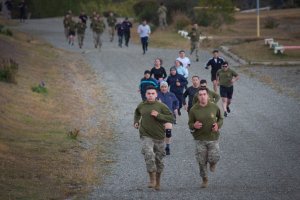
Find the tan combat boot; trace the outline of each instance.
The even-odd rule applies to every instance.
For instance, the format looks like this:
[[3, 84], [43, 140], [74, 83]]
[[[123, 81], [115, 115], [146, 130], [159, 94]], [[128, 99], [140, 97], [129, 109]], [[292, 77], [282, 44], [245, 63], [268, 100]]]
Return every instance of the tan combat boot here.
[[201, 188], [207, 188], [208, 186], [208, 179], [209, 178], [205, 177], [201, 179], [203, 180], [203, 181], [201, 185]]
[[215, 172], [216, 168], [216, 163], [210, 163], [210, 170], [211, 172]]
[[156, 173], [156, 183], [155, 190], [160, 190], [160, 185], [161, 173]]
[[155, 188], [156, 184], [156, 172], [149, 172], [150, 181], [148, 185], [148, 188]]

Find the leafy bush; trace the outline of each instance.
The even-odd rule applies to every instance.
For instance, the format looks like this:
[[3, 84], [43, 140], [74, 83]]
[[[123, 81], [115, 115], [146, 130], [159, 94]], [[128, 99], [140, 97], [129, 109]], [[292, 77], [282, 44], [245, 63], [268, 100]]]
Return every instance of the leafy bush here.
[[9, 36], [13, 36], [13, 32], [9, 29], [4, 26], [5, 25], [0, 24], [0, 34], [1, 34]]
[[69, 138], [70, 137], [72, 139], [76, 139], [80, 132], [80, 130], [75, 128], [74, 130], [70, 130], [67, 134]]
[[200, 24], [198, 25], [207, 26], [212, 26], [215, 28], [219, 28], [222, 24], [227, 23], [225, 24], [232, 23], [234, 20], [234, 15], [233, 17], [234, 11], [234, 7], [232, 1], [224, 0], [203, 0], [199, 3], [200, 7], [195, 7], [193, 10], [193, 17], [194, 22]]
[[264, 23], [264, 27], [268, 29], [273, 29], [278, 27], [279, 26], [279, 22], [274, 18], [269, 16], [270, 17], [266, 17]]
[[8, 59], [10, 60], [2, 60], [2, 63], [0, 63], [0, 81], [4, 81], [10, 83], [17, 83], [16, 79], [16, 75], [18, 70], [18, 64], [12, 59]]
[[41, 85], [37, 85], [39, 86], [34, 86], [31, 88], [33, 92], [39, 93], [42, 94], [47, 94], [48, 92], [47, 88]]
[[143, 0], [145, 1], [140, 1], [133, 5], [133, 9], [135, 14], [137, 18], [137, 20], [141, 21], [145, 19], [146, 20], [155, 24], [158, 24], [158, 21], [157, 10], [159, 6], [156, 0]]
[[183, 13], [179, 11], [177, 11], [172, 14], [174, 22], [174, 23], [176, 30], [181, 30], [190, 25], [191, 24], [191, 20]]

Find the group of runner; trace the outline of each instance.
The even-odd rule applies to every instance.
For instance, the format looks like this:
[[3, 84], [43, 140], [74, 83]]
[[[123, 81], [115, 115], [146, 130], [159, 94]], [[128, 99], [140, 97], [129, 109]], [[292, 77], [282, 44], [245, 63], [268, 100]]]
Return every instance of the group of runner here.
[[[211, 68], [211, 80], [213, 83], [214, 91], [208, 89], [206, 80], [202, 79], [198, 76], [192, 76], [192, 85], [187, 87], [188, 83], [189, 69], [191, 65], [190, 59], [186, 56], [184, 50], [179, 50], [179, 57], [175, 59], [174, 66], [171, 66], [169, 76], [163, 66], [163, 59], [157, 58], [154, 62], [154, 66], [150, 69], [145, 70], [144, 75], [140, 82], [139, 91], [141, 95], [142, 101], [137, 107], [134, 114], [134, 127], [139, 129], [142, 145], [142, 152], [146, 161], [146, 165], [150, 180], [148, 187], [160, 190], [160, 178], [164, 167], [163, 160], [164, 155], [170, 155], [170, 140], [172, 136], [172, 132], [173, 124], [176, 124], [176, 118], [181, 115], [181, 109], [183, 105], [189, 116], [188, 125], [195, 141], [196, 149], [196, 158], [199, 165], [200, 173], [202, 180], [201, 188], [206, 188], [208, 185], [208, 174], [207, 167], [208, 163], [211, 172], [215, 171], [216, 165], [220, 158], [219, 143], [219, 130], [223, 123], [223, 115], [226, 118], [231, 111], [230, 107], [233, 91], [233, 84], [240, 78], [234, 70], [230, 69], [228, 63], [220, 56], [218, 50], [213, 50], [213, 56], [207, 63], [205, 69]], [[222, 100], [223, 114], [222, 116], [218, 103], [221, 95]], [[220, 94], [217, 94], [218, 90], [218, 85]], [[188, 103], [185, 101], [188, 96]]]
[[89, 18], [83, 11], [77, 19], [73, 16], [72, 11], [69, 10], [64, 17], [63, 22], [64, 28], [64, 32], [66, 39], [70, 45], [74, 45], [76, 35], [77, 35], [79, 48], [83, 48], [83, 43], [87, 26], [87, 21], [90, 20], [89, 26], [93, 33], [94, 47], [100, 49], [102, 45], [101, 37], [107, 25], [110, 37], [110, 41], [113, 42], [114, 38], [115, 32], [117, 32], [119, 45], [121, 48], [124, 39], [125, 46], [129, 47], [128, 46], [130, 38], [130, 30], [132, 27], [132, 23], [128, 20], [127, 16], [123, 21], [121, 20], [118, 21], [113, 12], [109, 12], [109, 14], [106, 19], [107, 23], [104, 22], [105, 18], [98, 13], [94, 11]]

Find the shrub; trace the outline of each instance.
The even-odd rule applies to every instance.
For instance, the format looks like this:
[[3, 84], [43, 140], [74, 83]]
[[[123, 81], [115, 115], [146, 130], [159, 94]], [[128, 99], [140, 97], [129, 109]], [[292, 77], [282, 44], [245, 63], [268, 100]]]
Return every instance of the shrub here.
[[38, 86], [34, 86], [31, 88], [33, 92], [39, 93], [42, 94], [47, 94], [48, 92], [48, 91], [46, 87], [40, 84]]
[[138, 20], [138, 21], [142, 21], [144, 19], [157, 25], [158, 24], [158, 20], [157, 11], [159, 5], [158, 4], [156, 0], [148, 0], [144, 1], [140, 1], [133, 5], [133, 9], [136, 16]]
[[13, 36], [13, 35], [12, 31], [4, 26], [5, 25], [0, 24], [0, 34], [1, 34], [9, 36]]
[[191, 24], [191, 20], [183, 13], [179, 11], [175, 11], [177, 12], [173, 12], [172, 14], [174, 22], [174, 23], [176, 30], [181, 30], [185, 28]]
[[270, 17], [266, 17], [264, 23], [264, 27], [268, 29], [273, 29], [278, 27], [279, 26], [279, 22], [274, 18], [269, 16]]
[[214, 28], [218, 28], [223, 25], [221, 24], [227, 23], [225, 24], [232, 23], [234, 20], [234, 15], [233, 17], [234, 11], [234, 7], [232, 1], [224, 0], [203, 0], [199, 3], [199, 7], [195, 7], [193, 10], [193, 20], [200, 25], [205, 26], [213, 26]]
[[70, 137], [72, 139], [76, 139], [80, 132], [80, 130], [75, 128], [74, 130], [70, 130], [67, 134], [69, 138]]
[[16, 79], [16, 75], [18, 70], [18, 64], [12, 59], [8, 59], [10, 60], [2, 60], [2, 63], [0, 65], [0, 81], [4, 81], [10, 83], [17, 83]]

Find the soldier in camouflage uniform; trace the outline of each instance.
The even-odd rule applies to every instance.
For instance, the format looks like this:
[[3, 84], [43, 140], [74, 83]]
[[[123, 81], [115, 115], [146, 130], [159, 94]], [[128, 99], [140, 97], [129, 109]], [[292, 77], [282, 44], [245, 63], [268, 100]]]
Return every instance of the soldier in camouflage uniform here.
[[70, 15], [68, 14], [66, 14], [63, 20], [64, 29], [64, 33], [67, 41], [68, 41], [69, 33], [68, 26], [69, 28]]
[[77, 34], [78, 40], [79, 48], [82, 48], [83, 44], [84, 37], [86, 28], [86, 23], [85, 25], [84, 20], [81, 19], [76, 25]]
[[113, 12], [110, 12], [108, 17], [107, 18], [107, 23], [109, 27], [110, 41], [112, 42], [114, 38], [115, 30], [116, 23], [117, 21], [116, 17], [115, 17]]
[[70, 43], [73, 47], [74, 43], [74, 42], [76, 34], [76, 23], [73, 19], [71, 15], [69, 18], [68, 29], [69, 33], [68, 35], [69, 41], [69, 45]]
[[[200, 82], [200, 87], [206, 87], [208, 90], [209, 101], [213, 103], [217, 104], [220, 99], [220, 95], [211, 90], [207, 87], [207, 81], [204, 79], [203, 78]], [[198, 103], [199, 101], [198, 102], [198, 97], [196, 94], [193, 98], [192, 103], [192, 105], [194, 105]]]
[[209, 163], [211, 172], [215, 172], [216, 165], [220, 158], [219, 141], [219, 130], [223, 124], [223, 120], [220, 109], [216, 104], [209, 102], [208, 92], [207, 88], [200, 87], [198, 94], [197, 92], [199, 103], [193, 106], [190, 110], [189, 115], [189, 119], [188, 124], [195, 141], [196, 147], [196, 158], [199, 165], [200, 173], [201, 178], [202, 176], [202, 183], [201, 187], [204, 188], [208, 187], [208, 179], [207, 164]]
[[166, 22], [167, 14], [167, 9], [164, 5], [164, 3], [161, 3], [157, 11], [159, 18], [159, 25], [162, 30], [166, 28], [167, 26], [167, 20]]
[[105, 25], [103, 21], [100, 17], [95, 17], [91, 25], [93, 31], [93, 35], [95, 48], [101, 48], [102, 45], [101, 36], [105, 28]]
[[149, 173], [150, 181], [148, 187], [156, 190], [160, 190], [160, 178], [164, 167], [163, 158], [165, 155], [165, 146], [164, 142], [165, 134], [164, 123], [174, 123], [174, 118], [172, 113], [166, 105], [157, 101], [157, 92], [154, 86], [149, 86], [146, 91], [146, 101], [144, 101], [138, 105], [135, 111], [134, 118], [134, 127], [139, 129], [140, 136], [142, 144], [142, 153], [144, 157], [146, 164], [147, 172]]
[[198, 62], [199, 60], [198, 52], [199, 48], [200, 36], [201, 33], [200, 32], [197, 24], [194, 24], [191, 31], [188, 35], [190, 38], [191, 44], [191, 48], [190, 55], [192, 55], [195, 50], [196, 61]]

